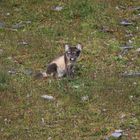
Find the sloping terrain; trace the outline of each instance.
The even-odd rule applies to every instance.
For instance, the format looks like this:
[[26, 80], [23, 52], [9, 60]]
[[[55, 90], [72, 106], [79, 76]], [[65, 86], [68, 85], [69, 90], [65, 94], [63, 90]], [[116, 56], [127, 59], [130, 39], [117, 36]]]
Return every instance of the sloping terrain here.
[[[135, 0], [80, 0], [0, 0], [0, 136], [2, 140], [31, 140], [33, 139], [42, 140], [103, 140], [109, 138], [114, 131], [119, 129], [123, 130], [122, 140], [140, 140], [140, 79], [139, 75], [140, 71], [140, 10], [140, 2]], [[83, 46], [82, 54], [77, 64], [77, 69], [75, 79], [69, 79], [67, 78], [57, 79], [50, 78], [45, 80], [34, 80], [32, 76], [35, 72], [45, 70], [47, 63], [57, 56], [61, 55], [64, 51], [63, 47], [65, 43], [76, 44], [80, 42]], [[54, 101], [41, 98], [42, 95], [49, 95], [54, 97]]]

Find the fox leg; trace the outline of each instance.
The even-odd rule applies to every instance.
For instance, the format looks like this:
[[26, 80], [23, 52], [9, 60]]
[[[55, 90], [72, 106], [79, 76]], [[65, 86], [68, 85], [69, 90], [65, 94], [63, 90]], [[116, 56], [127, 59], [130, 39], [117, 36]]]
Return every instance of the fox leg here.
[[57, 65], [54, 63], [48, 65], [46, 73], [53, 76], [56, 76], [57, 72]]

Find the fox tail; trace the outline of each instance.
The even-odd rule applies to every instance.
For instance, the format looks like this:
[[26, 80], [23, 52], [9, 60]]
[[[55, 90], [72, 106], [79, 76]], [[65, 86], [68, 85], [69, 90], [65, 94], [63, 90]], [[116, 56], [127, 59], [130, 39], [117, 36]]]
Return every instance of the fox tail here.
[[39, 72], [34, 75], [34, 79], [43, 79], [48, 77], [48, 74], [45, 72]]

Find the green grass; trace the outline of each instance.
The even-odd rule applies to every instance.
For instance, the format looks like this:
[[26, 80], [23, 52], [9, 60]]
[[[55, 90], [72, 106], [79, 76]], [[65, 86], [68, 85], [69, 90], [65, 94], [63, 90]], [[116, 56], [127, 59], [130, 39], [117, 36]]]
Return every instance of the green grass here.
[[[4, 22], [6, 28], [0, 29], [0, 47], [3, 51], [0, 54], [0, 139], [5, 140], [12, 140], [37, 139], [41, 140], [52, 139], [57, 140], [61, 139], [68, 140], [103, 140], [112, 133], [116, 129], [122, 129], [127, 135], [120, 138], [123, 140], [139, 140], [140, 114], [140, 95], [140, 78], [124, 78], [119, 75], [126, 71], [140, 71], [140, 61], [138, 52], [134, 51], [139, 47], [140, 42], [139, 37], [139, 33], [136, 27], [139, 27], [138, 17], [138, 11], [133, 11], [128, 7], [134, 7], [139, 5], [138, 1], [122, 0], [114, 1], [110, 0], [106, 1], [92, 0], [65, 0], [61, 1], [55, 0], [10, 0], [12, 1], [4, 0], [0, 2], [0, 22]], [[65, 43], [75, 44], [80, 43], [83, 45], [83, 50], [80, 58], [77, 64], [76, 76], [72, 79], [63, 78], [61, 79], [34, 80], [31, 75], [25, 75], [25, 69], [33, 69], [33, 73], [40, 71], [45, 69], [46, 64], [56, 57], [63, 53]], [[120, 46], [123, 46], [131, 37], [125, 37], [126, 32], [133, 33], [132, 44], [134, 48], [121, 58], [118, 56], [121, 51]], [[119, 22], [123, 19], [131, 19], [135, 22], [135, 26], [125, 27], [120, 25]], [[55, 97], [55, 101], [46, 101], [40, 97], [45, 94]], [[16, 30], [11, 30], [12, 25], [17, 23], [21, 23], [25, 26]], [[64, 8], [60, 11], [51, 10], [56, 6], [61, 6]], [[22, 41], [26, 41], [29, 45], [18, 45]], [[17, 74], [9, 74], [8, 70], [15, 70]], [[88, 100], [82, 101], [83, 96], [88, 96]], [[109, 32], [102, 31], [103, 27], [107, 28]], [[121, 9], [122, 6], [127, 9]], [[120, 7], [119, 11], [116, 7]]]
[[7, 89], [8, 85], [9, 79], [8, 75], [3, 71], [0, 71], [0, 90], [1, 92]]

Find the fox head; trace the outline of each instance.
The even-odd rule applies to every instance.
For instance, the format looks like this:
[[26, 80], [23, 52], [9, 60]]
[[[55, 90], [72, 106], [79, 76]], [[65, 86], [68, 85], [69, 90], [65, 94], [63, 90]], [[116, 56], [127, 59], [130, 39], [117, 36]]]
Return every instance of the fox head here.
[[76, 62], [76, 61], [80, 54], [82, 50], [82, 45], [80, 44], [78, 44], [75, 46], [74, 47], [67, 44], [65, 46], [65, 54], [68, 61], [72, 63], [75, 62]]

